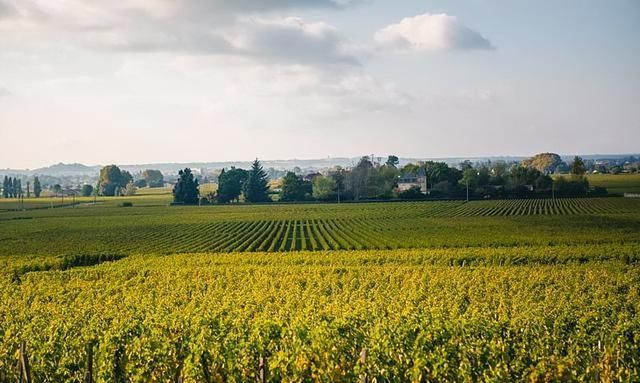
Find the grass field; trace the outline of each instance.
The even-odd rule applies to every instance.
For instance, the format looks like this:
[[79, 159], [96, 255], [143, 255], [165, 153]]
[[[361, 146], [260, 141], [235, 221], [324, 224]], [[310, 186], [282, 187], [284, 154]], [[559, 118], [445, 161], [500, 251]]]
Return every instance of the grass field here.
[[[168, 207], [167, 194], [144, 194], [136, 197], [103, 199], [99, 203], [52, 209], [0, 212], [0, 351], [0, 378], [13, 383], [20, 342], [25, 340], [35, 381], [81, 381], [86, 370], [87, 344], [93, 344], [94, 379], [99, 382], [223, 382], [257, 381], [259, 357], [267, 357], [269, 382], [413, 381], [638, 381], [640, 377], [640, 263], [640, 200], [627, 198], [339, 204], [266, 205]], [[124, 201], [132, 201], [134, 208], [118, 207]]]
[[640, 174], [620, 174], [616, 175], [608, 174], [592, 174], [587, 176], [591, 187], [597, 186], [606, 187], [609, 193], [621, 194], [628, 193], [640, 193]]

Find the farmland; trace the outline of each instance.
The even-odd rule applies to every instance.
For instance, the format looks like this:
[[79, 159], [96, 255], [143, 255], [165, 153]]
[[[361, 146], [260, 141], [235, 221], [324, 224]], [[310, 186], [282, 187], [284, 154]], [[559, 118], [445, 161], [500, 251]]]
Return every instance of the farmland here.
[[156, 206], [157, 197], [141, 197], [134, 201], [134, 208], [119, 208], [117, 199], [108, 199], [101, 204], [66, 208], [4, 213], [1, 217], [0, 253], [19, 255], [94, 253], [154, 253], [260, 251], [345, 250], [486, 246], [508, 246], [619, 242], [634, 237], [640, 230], [637, 214], [640, 209], [640, 200], [618, 198], [584, 199], [474, 201], [467, 203], [461, 201], [351, 204], [324, 204], [188, 207]]
[[[639, 340], [640, 280], [640, 200], [628, 198], [410, 202], [343, 204], [300, 204], [170, 207], [165, 194], [123, 198], [98, 198], [98, 204], [0, 213], [0, 350], [0, 373], [13, 382], [20, 341], [26, 342], [34, 381], [81, 381], [87, 369], [87, 345], [93, 345], [93, 377], [97, 382], [128, 381], [242, 382], [259, 380], [258, 358], [265, 357], [268, 365], [267, 381], [407, 381], [637, 381], [640, 377]], [[120, 207], [123, 201], [133, 201], [133, 208]]]
[[586, 176], [591, 186], [596, 186], [605, 187], [611, 193], [619, 194], [630, 193], [640, 193], [640, 174], [620, 174], [616, 175], [610, 174], [591, 174]]

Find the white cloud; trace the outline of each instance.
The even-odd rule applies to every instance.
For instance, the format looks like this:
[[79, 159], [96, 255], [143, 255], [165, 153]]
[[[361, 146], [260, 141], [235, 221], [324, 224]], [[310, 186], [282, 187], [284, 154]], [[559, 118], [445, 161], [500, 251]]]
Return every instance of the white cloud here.
[[312, 8], [343, 8], [349, 5], [354, 1], [316, 0], [184, 0], [179, 1], [171, 0], [121, 0], [117, 1], [83, 0], [0, 0], [0, 15], [11, 15], [33, 19], [39, 22], [56, 23], [65, 22], [71, 25], [83, 26], [104, 25], [105, 20], [111, 22], [132, 16], [140, 18], [166, 19], [204, 19], [208, 20], [219, 19], [239, 14], [262, 13], [274, 10]]
[[278, 18], [265, 16], [262, 12], [294, 7], [342, 7], [345, 3], [328, 0], [305, 0], [221, 1], [187, 0], [179, 2], [166, 0], [127, 0], [115, 2], [76, 0], [56, 1], [28, 0], [12, 3], [0, 0], [0, 11], [8, 16], [0, 20], [0, 40], [12, 41], [59, 42], [92, 50], [129, 52], [174, 52], [192, 54], [218, 54], [251, 56], [255, 58], [294, 63], [327, 63], [356, 64], [357, 60], [347, 52], [346, 40], [337, 29], [323, 22], [308, 22], [294, 17]]
[[314, 22], [308, 23], [299, 18], [292, 17], [273, 19], [245, 19], [239, 22], [235, 32], [230, 36], [230, 42], [236, 52], [281, 60], [305, 63], [314, 62], [331, 62], [355, 64], [358, 60], [349, 54], [345, 38], [332, 26], [322, 22]]
[[459, 22], [456, 17], [445, 14], [427, 14], [405, 18], [398, 23], [390, 25], [378, 31], [375, 35], [376, 44], [381, 50], [413, 52], [480, 49], [495, 49], [490, 41], [478, 33]]
[[[242, 119], [249, 118], [244, 106], [251, 104], [252, 117], [260, 116], [254, 123], [258, 125], [281, 113], [288, 116], [300, 114], [299, 119], [306, 122], [295, 126], [307, 125], [309, 120], [331, 120], [359, 113], [374, 113], [378, 111], [408, 107], [413, 100], [410, 96], [396, 89], [393, 83], [376, 79], [369, 75], [360, 66], [328, 66], [281, 64], [266, 65], [243, 58], [224, 56], [170, 58], [159, 55], [152, 60], [144, 56], [130, 55], [120, 70], [118, 81], [125, 83], [135, 83], [146, 82], [145, 87], [157, 88], [157, 78], [173, 79], [176, 83], [163, 81], [173, 91], [153, 90], [154, 94], [174, 94], [176, 88], [184, 87], [185, 82], [191, 85], [189, 89], [199, 95], [185, 97], [185, 99], [210, 99], [220, 114]], [[150, 74], [149, 61], [157, 62]], [[248, 127], [253, 124], [240, 124]]]

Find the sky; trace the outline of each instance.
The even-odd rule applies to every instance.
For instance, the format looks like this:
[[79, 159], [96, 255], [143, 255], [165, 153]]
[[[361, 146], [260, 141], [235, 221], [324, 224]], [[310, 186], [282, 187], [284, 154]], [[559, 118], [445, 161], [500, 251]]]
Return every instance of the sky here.
[[350, 157], [368, 154], [421, 158], [526, 155], [549, 151], [563, 154], [632, 153], [640, 152], [640, 3], [636, 0], [589, 1], [389, 0], [135, 0], [0, 0], [0, 168], [35, 168], [55, 163], [116, 164], [309, 158]]

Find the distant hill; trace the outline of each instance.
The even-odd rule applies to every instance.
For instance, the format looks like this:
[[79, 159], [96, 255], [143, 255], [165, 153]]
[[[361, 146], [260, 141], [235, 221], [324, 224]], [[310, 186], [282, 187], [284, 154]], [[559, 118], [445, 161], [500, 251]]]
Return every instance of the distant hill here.
[[69, 164], [59, 163], [50, 166], [36, 169], [30, 171], [31, 174], [40, 174], [54, 176], [80, 176], [94, 174], [100, 170], [101, 166], [98, 165], [94, 166], [88, 166], [83, 164], [77, 163]]

